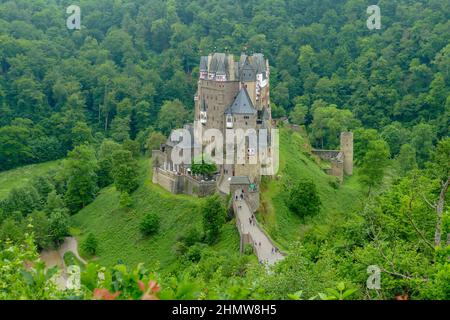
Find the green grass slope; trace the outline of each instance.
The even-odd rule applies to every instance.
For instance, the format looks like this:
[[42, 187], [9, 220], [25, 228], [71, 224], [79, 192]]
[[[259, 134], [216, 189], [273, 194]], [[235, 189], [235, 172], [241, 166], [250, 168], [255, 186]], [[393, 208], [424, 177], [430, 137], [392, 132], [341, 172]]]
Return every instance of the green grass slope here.
[[[265, 229], [282, 248], [287, 249], [290, 243], [296, 240], [300, 240], [307, 230], [314, 228], [314, 232], [321, 233], [325, 236], [333, 225], [340, 219], [345, 219], [345, 213], [360, 208], [362, 196], [361, 187], [358, 182], [357, 176], [346, 177], [345, 183], [337, 188], [334, 185], [335, 178], [328, 175], [323, 171], [323, 164], [315, 157], [310, 154], [309, 142], [301, 132], [285, 128], [280, 128], [280, 166], [277, 178], [272, 180], [264, 179], [262, 189], [260, 213], [258, 217]], [[314, 217], [308, 217], [303, 220], [288, 210], [285, 202], [286, 193], [283, 186], [289, 181], [296, 181], [309, 178], [316, 184], [322, 203], [321, 213]]]
[[44, 163], [31, 165], [22, 167], [8, 171], [0, 172], [0, 199], [6, 198], [8, 194], [12, 189], [20, 187], [27, 185], [33, 177], [43, 175], [50, 171], [50, 170], [55, 169], [59, 165], [60, 161], [53, 161]]
[[[173, 249], [179, 237], [185, 234], [189, 229], [196, 227], [201, 231], [201, 215], [199, 209], [202, 199], [183, 195], [174, 195], [166, 191], [159, 186], [152, 183], [151, 172], [151, 164], [148, 158], [140, 161], [142, 176], [141, 186], [132, 196], [134, 200], [134, 205], [132, 209], [122, 209], [119, 205], [119, 192], [113, 187], [104, 188], [94, 202], [72, 217], [73, 225], [82, 233], [77, 237], [82, 241], [91, 232], [95, 234], [99, 243], [99, 249], [95, 261], [102, 265], [111, 266], [120, 261], [132, 267], [142, 262], [147, 266], [153, 266], [158, 265], [166, 270], [176, 267], [177, 258]], [[233, 220], [223, 227], [221, 239], [214, 247], [219, 251], [228, 252], [232, 251], [237, 252], [239, 248], [239, 238]], [[161, 226], [158, 234], [150, 237], [144, 237], [139, 230], [140, 221], [148, 213], [157, 213], [161, 219]]]
[[[90, 232], [95, 234], [99, 242], [98, 254], [94, 259], [101, 265], [111, 266], [120, 261], [129, 265], [135, 265], [142, 262], [149, 266], [156, 264], [168, 271], [177, 267], [177, 258], [173, 249], [180, 236], [184, 235], [189, 229], [196, 227], [201, 230], [201, 214], [199, 210], [202, 199], [183, 195], [174, 195], [153, 184], [151, 178], [151, 162], [143, 158], [140, 162], [142, 180], [139, 189], [133, 194], [134, 204], [132, 209], [124, 209], [119, 206], [119, 192], [112, 186], [102, 190], [94, 202], [72, 217], [73, 226], [80, 231], [78, 239], [82, 242]], [[333, 185], [334, 178], [327, 175], [322, 169], [322, 164], [310, 153], [307, 139], [299, 132], [284, 128], [280, 132], [280, 169], [277, 179], [265, 180], [262, 186], [261, 205], [258, 219], [277, 244], [286, 250], [291, 242], [301, 239], [307, 230], [313, 230], [326, 236], [337, 221], [345, 218], [345, 213], [355, 210], [361, 203], [361, 188], [355, 176], [346, 179], [345, 183], [336, 189]], [[313, 180], [317, 185], [323, 205], [320, 215], [303, 220], [289, 211], [284, 202], [285, 192], [283, 186], [288, 179], [294, 181], [307, 178]], [[233, 219], [224, 226], [220, 240], [213, 248], [225, 256], [239, 251], [239, 237]], [[139, 230], [139, 222], [148, 213], [157, 213], [161, 219], [161, 228], [157, 235], [149, 237], [142, 236]]]

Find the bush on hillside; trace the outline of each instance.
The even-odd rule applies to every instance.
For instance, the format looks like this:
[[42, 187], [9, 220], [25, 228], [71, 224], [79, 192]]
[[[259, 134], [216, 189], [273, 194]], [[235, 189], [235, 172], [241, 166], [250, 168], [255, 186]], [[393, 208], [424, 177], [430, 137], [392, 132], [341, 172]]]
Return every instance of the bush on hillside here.
[[151, 213], [146, 215], [143, 219], [140, 224], [140, 228], [141, 232], [145, 235], [151, 235], [157, 233], [159, 229], [160, 225], [160, 220], [159, 216], [153, 213]]
[[321, 202], [320, 198], [318, 194], [317, 188], [314, 182], [306, 180], [307, 181], [299, 181], [290, 187], [286, 189], [288, 195], [286, 203], [289, 209], [301, 217], [311, 216], [319, 213], [320, 211]]
[[97, 253], [98, 247], [98, 241], [94, 234], [93, 233], [89, 233], [89, 234], [85, 240], [82, 244], [82, 248], [84, 252], [90, 255], [94, 255]]

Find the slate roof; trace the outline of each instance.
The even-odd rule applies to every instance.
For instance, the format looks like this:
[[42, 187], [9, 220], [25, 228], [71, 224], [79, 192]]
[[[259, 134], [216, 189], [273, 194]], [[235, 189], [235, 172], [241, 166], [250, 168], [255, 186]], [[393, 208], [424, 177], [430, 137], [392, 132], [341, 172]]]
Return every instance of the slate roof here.
[[226, 110], [225, 114], [248, 114], [255, 115], [257, 112], [253, 105], [246, 89], [242, 88], [238, 94], [231, 107]]
[[207, 70], [208, 72], [208, 57], [206, 56], [202, 56], [200, 60], [200, 71], [206, 72]]
[[264, 78], [265, 78], [266, 68], [266, 63], [263, 54], [259, 53], [252, 55], [253, 65], [256, 70], [257, 73], [262, 73]]
[[256, 80], [256, 71], [250, 60], [250, 58], [246, 56], [243, 56], [245, 57], [240, 57], [244, 59], [244, 60], [239, 71], [240, 75], [240, 81], [247, 82]]
[[[237, 80], [245, 82], [256, 81], [256, 74], [262, 74], [263, 79], [266, 79], [266, 61], [263, 54], [258, 53], [248, 56], [245, 54], [241, 54], [239, 61], [235, 62], [233, 66], [228, 65], [230, 62], [226, 53], [215, 53], [210, 56], [202, 56], [200, 59], [200, 72], [208, 72], [214, 74], [229, 76], [229, 79], [233, 78]], [[232, 66], [234, 70], [234, 74], [230, 74], [231, 68]]]
[[226, 54], [222, 53], [214, 53], [211, 60], [209, 72], [212, 73], [222, 74], [226, 74], [226, 72], [228, 65], [228, 61], [226, 58]]
[[230, 185], [241, 185], [250, 184], [250, 181], [248, 177], [246, 176], [232, 176], [230, 180]]

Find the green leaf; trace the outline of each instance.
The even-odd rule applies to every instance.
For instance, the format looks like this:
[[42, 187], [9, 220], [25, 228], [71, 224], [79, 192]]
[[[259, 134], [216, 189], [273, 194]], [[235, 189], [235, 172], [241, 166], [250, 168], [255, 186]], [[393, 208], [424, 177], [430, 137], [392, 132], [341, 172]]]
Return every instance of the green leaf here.
[[337, 289], [342, 292], [343, 291], [345, 290], [345, 286], [344, 282], [340, 282], [339, 284], [338, 282]]
[[356, 292], [358, 290], [356, 289], [349, 289], [345, 291], [342, 295], [342, 299], [344, 299], [350, 296]]

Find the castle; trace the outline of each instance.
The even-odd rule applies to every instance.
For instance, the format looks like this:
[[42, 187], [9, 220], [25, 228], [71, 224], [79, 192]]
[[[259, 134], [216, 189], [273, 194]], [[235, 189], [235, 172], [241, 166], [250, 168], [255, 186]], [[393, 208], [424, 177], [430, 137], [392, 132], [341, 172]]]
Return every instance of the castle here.
[[[263, 55], [258, 53], [250, 56], [242, 54], [237, 62], [231, 54], [216, 53], [206, 56], [202, 56], [200, 62], [198, 88], [194, 98], [195, 102], [194, 124], [186, 124], [182, 134], [171, 134], [166, 144], [162, 145], [160, 150], [153, 151], [154, 165], [153, 181], [174, 193], [196, 194], [202, 196], [215, 192], [215, 186], [223, 193], [230, 193], [230, 186], [244, 179], [255, 189], [261, 179], [261, 167], [267, 165], [260, 161], [260, 157], [252, 144], [252, 137], [246, 135], [242, 141], [237, 141], [237, 146], [229, 146], [230, 141], [219, 139], [214, 135], [208, 135], [208, 132], [217, 132], [222, 138], [238, 130], [257, 133], [264, 129], [270, 140], [272, 128], [272, 121], [270, 105], [270, 68], [268, 60]], [[218, 172], [214, 181], [206, 181], [204, 177], [198, 177], [191, 174], [191, 163], [195, 156], [200, 156], [209, 145], [209, 154], [214, 158], [216, 153], [220, 154], [225, 153], [228, 161], [218, 162]], [[266, 157], [270, 156], [272, 152], [270, 141], [263, 141], [260, 136], [255, 135], [259, 143], [263, 143], [266, 147]], [[172, 157], [174, 151], [180, 155], [187, 155], [182, 163], [176, 163]], [[237, 151], [240, 146], [244, 152], [243, 157], [245, 161], [239, 161]], [[232, 144], [238, 140], [237, 136], [233, 136]]]
[[[231, 205], [236, 218], [236, 223], [240, 236], [240, 246], [242, 253], [247, 245], [252, 247], [260, 262], [270, 265], [284, 258], [285, 254], [281, 252], [256, 220], [254, 215], [260, 206], [259, 184], [263, 175], [274, 175], [277, 160], [276, 131], [272, 130], [272, 120], [270, 104], [270, 68], [268, 60], [261, 54], [241, 55], [239, 61], [235, 61], [233, 54], [216, 53], [201, 57], [200, 62], [198, 88], [194, 98], [195, 102], [194, 123], [186, 124], [182, 130], [174, 130], [166, 143], [162, 144], [160, 150], [153, 151], [153, 181], [171, 192], [202, 196], [206, 196], [218, 192], [232, 195]], [[351, 175], [353, 168], [353, 134], [344, 132], [341, 136], [341, 150], [314, 150], [315, 154], [324, 159], [331, 161], [331, 169], [329, 173], [343, 179], [344, 172]], [[217, 172], [211, 177], [194, 173], [193, 163], [200, 158], [203, 164], [204, 153], [208, 154], [216, 165]]]

